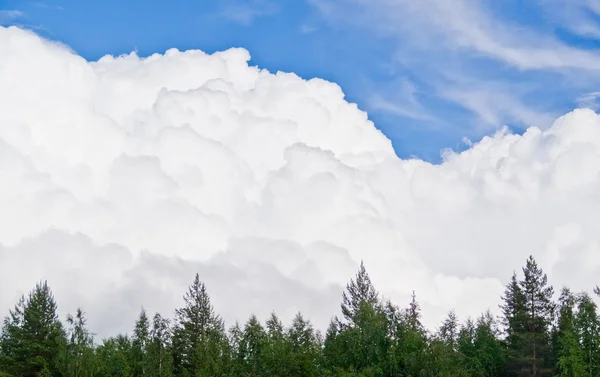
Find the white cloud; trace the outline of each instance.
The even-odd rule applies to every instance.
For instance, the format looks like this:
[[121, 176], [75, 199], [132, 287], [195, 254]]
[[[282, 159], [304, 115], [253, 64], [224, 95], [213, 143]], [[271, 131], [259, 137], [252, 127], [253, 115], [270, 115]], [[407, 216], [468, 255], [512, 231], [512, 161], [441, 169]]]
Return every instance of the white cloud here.
[[397, 159], [390, 143], [357, 106], [346, 102], [339, 86], [319, 79], [307, 81], [288, 73], [273, 74], [248, 65], [249, 53], [239, 48], [209, 55], [199, 51], [180, 52], [175, 50], [143, 59], [134, 54], [90, 63], [63, 47], [16, 28], [0, 28], [0, 154], [0, 311], [4, 312], [39, 279], [49, 279], [64, 313], [82, 304], [90, 316], [90, 326], [101, 335], [129, 329], [141, 305], [169, 316], [197, 270], [206, 282], [218, 309], [230, 323], [254, 312], [264, 318], [273, 308], [289, 320], [297, 309], [309, 315], [321, 329], [337, 309], [343, 287], [363, 258], [379, 290], [399, 304], [406, 304], [414, 288], [426, 312], [426, 324], [435, 325], [452, 306], [463, 317], [496, 308], [504, 283], [531, 253], [550, 273], [554, 284], [590, 289], [599, 273], [600, 226], [597, 221], [600, 160], [600, 117], [590, 110], [578, 110], [561, 118], [545, 132], [531, 127], [522, 137], [504, 132], [483, 139], [461, 154], [447, 154], [443, 164]]

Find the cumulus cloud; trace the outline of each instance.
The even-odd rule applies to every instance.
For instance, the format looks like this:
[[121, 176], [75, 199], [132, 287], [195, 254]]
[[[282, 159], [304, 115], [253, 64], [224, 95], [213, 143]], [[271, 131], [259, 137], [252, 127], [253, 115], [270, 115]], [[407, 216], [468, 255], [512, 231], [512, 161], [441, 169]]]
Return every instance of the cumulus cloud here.
[[346, 102], [338, 85], [318, 79], [304, 80], [291, 73], [273, 73], [247, 65], [251, 55], [241, 48], [208, 55], [200, 51], [169, 51], [143, 58], [133, 54], [88, 62], [65, 47], [14, 27], [0, 29], [0, 204], [0, 310], [5, 311], [40, 279], [49, 279], [64, 314], [81, 304], [89, 314], [91, 327], [101, 336], [128, 330], [141, 306], [170, 316], [196, 271], [206, 283], [217, 309], [227, 321], [245, 320], [252, 311], [264, 319], [274, 309], [287, 321], [300, 309], [322, 329], [337, 311], [343, 286], [354, 274], [362, 258], [382, 294], [400, 304], [406, 304], [413, 289], [424, 307], [426, 324], [433, 326], [453, 307], [463, 317], [496, 308], [504, 283], [529, 254], [534, 254], [556, 284], [569, 284], [575, 289], [590, 289], [600, 270], [600, 228], [595, 216], [599, 211], [600, 117], [591, 110], [577, 110], [559, 119], [545, 131], [531, 127], [521, 137], [504, 130], [477, 143], [461, 154], [447, 152], [441, 165], [397, 158], [389, 141], [356, 105]]

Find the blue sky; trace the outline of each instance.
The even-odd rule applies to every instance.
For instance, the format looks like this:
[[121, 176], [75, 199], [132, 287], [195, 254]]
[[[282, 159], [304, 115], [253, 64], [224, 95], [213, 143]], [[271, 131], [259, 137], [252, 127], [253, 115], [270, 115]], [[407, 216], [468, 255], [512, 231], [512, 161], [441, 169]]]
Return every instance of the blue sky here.
[[338, 83], [346, 94], [348, 101], [357, 103], [392, 141], [400, 157], [414, 156], [434, 162], [440, 161], [440, 151], [445, 148], [461, 150], [467, 147], [466, 138], [475, 141], [507, 124], [516, 133], [528, 126], [549, 127], [553, 119], [579, 106], [595, 108], [600, 89], [600, 0], [418, 0], [180, 0], [176, 1], [152, 0], [72, 0], [37, 2], [18, 0], [0, 0], [0, 24], [29, 28], [46, 37], [64, 42], [88, 60], [95, 60], [103, 55], [128, 53], [135, 49], [143, 56], [173, 47], [183, 50], [192, 48], [212, 52], [233, 47], [243, 47], [251, 51], [252, 64], [273, 71], [292, 71], [305, 78], [319, 77]]

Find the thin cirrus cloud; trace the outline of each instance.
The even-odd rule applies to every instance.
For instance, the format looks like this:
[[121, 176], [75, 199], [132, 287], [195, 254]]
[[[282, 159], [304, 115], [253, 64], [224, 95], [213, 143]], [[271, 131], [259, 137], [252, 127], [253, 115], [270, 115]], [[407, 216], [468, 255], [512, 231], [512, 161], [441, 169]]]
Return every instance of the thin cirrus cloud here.
[[[506, 125], [522, 130], [532, 126], [547, 128], [556, 114], [547, 109], [559, 109], [564, 112], [577, 105], [579, 97], [594, 91], [600, 81], [597, 62], [600, 57], [600, 52], [586, 44], [563, 38], [564, 34], [597, 38], [600, 25], [596, 19], [600, 8], [595, 0], [539, 0], [525, 5], [519, 2], [486, 2], [470, 0], [426, 0], [420, 1], [398, 0], [309, 0], [325, 21], [334, 26], [364, 30], [372, 40], [391, 40], [390, 49], [395, 49], [394, 60], [399, 78], [416, 77], [424, 84], [419, 90], [425, 90], [436, 102], [427, 101], [419, 104], [436, 119], [451, 116], [455, 118], [461, 114], [444, 111], [449, 105], [468, 111], [472, 116], [458, 118], [466, 127], [461, 128], [462, 135], [471, 136], [484, 126], [487, 131]], [[401, 87], [395, 91], [386, 88], [378, 97], [392, 98], [403, 91]], [[388, 106], [389, 112], [400, 114], [395, 106]], [[397, 105], [404, 109], [406, 102], [397, 99]], [[478, 93], [485, 93], [484, 98], [478, 98]]]
[[546, 130], [531, 128], [519, 136], [502, 129], [459, 154], [447, 152], [441, 165], [414, 159], [398, 159], [389, 141], [356, 105], [346, 102], [340, 86], [320, 79], [305, 80], [291, 73], [272, 73], [247, 65], [251, 55], [242, 48], [210, 54], [172, 50], [145, 58], [133, 54], [89, 62], [63, 46], [45, 40], [31, 32], [12, 27], [0, 29], [0, 104], [0, 209], [0, 311], [5, 312], [40, 279], [49, 279], [64, 315], [81, 305], [89, 315], [89, 325], [100, 337], [129, 330], [141, 306], [170, 316], [196, 271], [207, 284], [216, 307], [230, 325], [254, 312], [263, 319], [274, 309], [287, 321], [299, 309], [323, 330], [333, 314], [338, 312], [342, 289], [363, 259], [382, 295], [404, 306], [414, 289], [424, 309], [426, 324], [433, 328], [452, 307], [463, 319], [496, 308], [505, 283], [532, 253], [557, 285], [568, 284], [575, 290], [592, 288], [600, 271], [600, 226], [597, 221], [600, 160], [600, 117], [591, 110], [577, 110], [562, 117]]

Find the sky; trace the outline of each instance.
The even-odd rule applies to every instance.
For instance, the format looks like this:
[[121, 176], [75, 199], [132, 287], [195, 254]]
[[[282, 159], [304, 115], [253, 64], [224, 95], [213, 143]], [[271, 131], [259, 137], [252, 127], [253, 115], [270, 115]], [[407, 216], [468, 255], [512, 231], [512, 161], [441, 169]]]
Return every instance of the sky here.
[[64, 313], [82, 305], [89, 315], [90, 325], [100, 336], [128, 330], [141, 306], [169, 315], [198, 271], [227, 322], [245, 319], [252, 312], [264, 319], [273, 309], [289, 320], [300, 309], [322, 329], [339, 308], [342, 290], [363, 259], [380, 293], [402, 306], [415, 289], [429, 327], [434, 327], [454, 307], [461, 319], [497, 308], [506, 281], [533, 254], [555, 285], [590, 290], [600, 275], [599, 182], [600, 162], [600, 117], [596, 115], [599, 75], [600, 2], [592, 0], [537, 0], [526, 3], [460, 0], [341, 0], [157, 2], [147, 1], [32, 2], [3, 0], [0, 5], [0, 180], [0, 253], [0, 287], [0, 312], [5, 311], [40, 279], [49, 279]]

